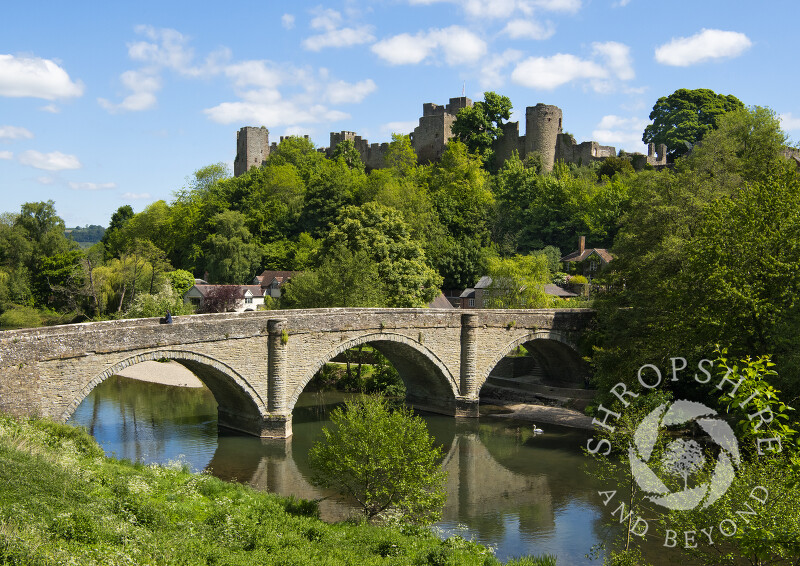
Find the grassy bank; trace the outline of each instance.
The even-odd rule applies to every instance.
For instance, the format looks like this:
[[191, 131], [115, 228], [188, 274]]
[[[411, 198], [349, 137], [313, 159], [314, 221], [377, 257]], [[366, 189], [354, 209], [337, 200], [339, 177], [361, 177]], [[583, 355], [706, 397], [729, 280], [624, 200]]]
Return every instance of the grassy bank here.
[[[327, 524], [316, 518], [316, 504], [267, 494], [239, 484], [227, 483], [204, 474], [192, 474], [178, 466], [166, 467], [137, 464], [107, 458], [91, 437], [81, 429], [39, 420], [19, 421], [0, 415], [0, 563], [13, 565], [114, 564], [195, 565], [451, 565], [491, 565], [499, 563], [486, 548], [455, 536], [442, 542], [428, 530], [360, 524]], [[523, 566], [548, 563], [528, 558], [508, 563]]]

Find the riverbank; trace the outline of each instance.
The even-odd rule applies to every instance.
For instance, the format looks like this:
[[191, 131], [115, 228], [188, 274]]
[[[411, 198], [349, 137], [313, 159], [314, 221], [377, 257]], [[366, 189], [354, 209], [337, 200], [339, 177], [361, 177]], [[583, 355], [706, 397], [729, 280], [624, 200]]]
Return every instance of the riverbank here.
[[[441, 541], [428, 529], [347, 523], [328, 524], [318, 520], [316, 503], [262, 493], [242, 484], [224, 482], [206, 474], [193, 474], [179, 466], [143, 465], [105, 457], [101, 448], [83, 429], [41, 420], [17, 420], [0, 414], [0, 563], [50, 565], [62, 564], [101, 565], [125, 564], [182, 565], [206, 564], [245, 565], [305, 565], [336, 566], [345, 564], [382, 565], [426, 564], [491, 566], [501, 564], [487, 548], [456, 536]], [[551, 563], [530, 557], [507, 562], [516, 566], [535, 566]]]
[[190, 371], [178, 362], [170, 361], [164, 362], [148, 361], [144, 361], [126, 368], [118, 372], [120, 376], [137, 380], [179, 387], [199, 388], [203, 386], [202, 382]]
[[[497, 400], [493, 399], [484, 402], [490, 409], [485, 413], [494, 417], [525, 421], [534, 424], [550, 424], [586, 430], [593, 430], [592, 418], [578, 411], [564, 407], [525, 403], [507, 400]], [[498, 411], [492, 411], [491, 407], [498, 407]]]

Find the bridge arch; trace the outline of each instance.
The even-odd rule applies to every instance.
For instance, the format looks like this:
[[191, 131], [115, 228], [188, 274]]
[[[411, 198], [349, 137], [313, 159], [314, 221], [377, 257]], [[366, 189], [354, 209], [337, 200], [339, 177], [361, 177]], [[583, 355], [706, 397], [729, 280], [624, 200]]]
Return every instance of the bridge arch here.
[[211, 392], [218, 406], [218, 422], [220, 426], [246, 432], [252, 430], [253, 424], [261, 422], [267, 413], [266, 404], [256, 390], [236, 371], [229, 366], [209, 356], [194, 351], [173, 349], [157, 349], [128, 357], [116, 363], [91, 379], [75, 397], [61, 416], [62, 421], [68, 420], [80, 404], [93, 389], [110, 377], [117, 374], [125, 368], [146, 361], [156, 361], [162, 359], [174, 360], [190, 370]]
[[485, 372], [480, 377], [477, 384], [479, 391], [491, 373], [504, 357], [508, 355], [521, 345], [525, 345], [546, 376], [553, 384], [565, 387], [583, 388], [588, 371], [575, 343], [564, 333], [558, 330], [546, 329], [539, 329], [522, 336], [506, 344], [488, 366]]
[[321, 355], [307, 373], [301, 378], [287, 402], [287, 410], [292, 411], [300, 395], [317, 372], [330, 360], [349, 349], [362, 344], [368, 343], [376, 349], [389, 360], [398, 372], [406, 387], [408, 400], [422, 408], [449, 411], [459, 393], [458, 383], [442, 360], [422, 343], [401, 334], [381, 331], [368, 333], [346, 341]]

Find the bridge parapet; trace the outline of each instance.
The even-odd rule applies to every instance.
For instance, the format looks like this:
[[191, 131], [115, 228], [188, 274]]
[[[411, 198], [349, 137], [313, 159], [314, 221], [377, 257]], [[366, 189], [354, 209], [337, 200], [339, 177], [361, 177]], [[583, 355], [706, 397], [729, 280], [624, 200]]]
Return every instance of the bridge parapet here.
[[187, 366], [211, 389], [218, 401], [220, 424], [262, 436], [287, 436], [291, 434], [291, 412], [298, 396], [317, 370], [339, 352], [361, 343], [370, 343], [389, 358], [407, 385], [410, 400], [425, 408], [458, 415], [476, 416], [479, 391], [495, 364], [518, 345], [535, 339], [551, 343], [539, 353], [563, 365], [577, 348], [579, 338], [594, 314], [587, 309], [539, 310], [382, 309], [354, 308], [215, 314], [175, 317], [173, 324], [159, 324], [158, 319], [120, 320], [0, 332], [0, 410], [17, 414], [40, 414], [65, 421], [90, 390], [117, 368], [146, 359], [171, 358]]

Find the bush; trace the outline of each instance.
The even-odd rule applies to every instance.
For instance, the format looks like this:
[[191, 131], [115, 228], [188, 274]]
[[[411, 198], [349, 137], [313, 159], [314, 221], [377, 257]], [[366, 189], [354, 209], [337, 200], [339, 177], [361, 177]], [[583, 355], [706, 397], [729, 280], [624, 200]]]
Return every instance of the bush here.
[[317, 485], [332, 488], [344, 495], [354, 498], [368, 520], [394, 513], [401, 521], [428, 524], [436, 521], [440, 515], [446, 496], [443, 485], [446, 475], [438, 466], [442, 451], [435, 446], [423, 420], [404, 406], [391, 411], [386, 400], [376, 396], [365, 396], [333, 411], [330, 418], [333, 428], [323, 427], [323, 440], [315, 443], [309, 452], [309, 461], [315, 473], [313, 480]]
[[0, 317], [0, 327], [7, 329], [32, 328], [42, 326], [42, 318], [39, 312], [32, 307], [26, 306], [17, 306], [5, 311]]

